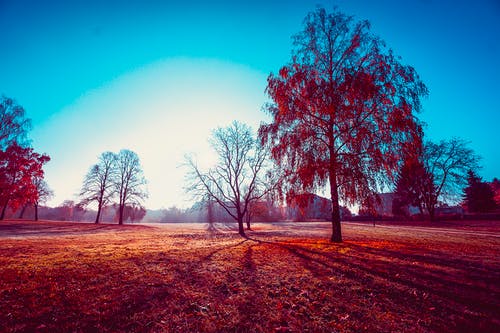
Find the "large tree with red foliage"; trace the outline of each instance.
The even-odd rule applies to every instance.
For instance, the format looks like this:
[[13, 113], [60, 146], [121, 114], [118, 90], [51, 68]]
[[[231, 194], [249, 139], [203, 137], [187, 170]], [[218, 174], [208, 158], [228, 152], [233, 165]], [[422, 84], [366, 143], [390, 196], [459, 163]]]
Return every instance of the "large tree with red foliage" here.
[[273, 158], [284, 171], [287, 182], [286, 192], [292, 196], [329, 185], [332, 202], [332, 241], [342, 242], [339, 199], [347, 203], [362, 202], [372, 195], [384, 177], [392, 176], [401, 157], [401, 144], [420, 140], [421, 129], [413, 113], [421, 109], [420, 99], [428, 91], [412, 67], [403, 65], [382, 40], [370, 33], [368, 21], [355, 22], [353, 18], [338, 11], [327, 13], [322, 7], [317, 10], [308, 14], [304, 22], [304, 30], [295, 36], [291, 63], [281, 68], [278, 74], [271, 74], [268, 79], [267, 92], [273, 102], [265, 107], [274, 120], [270, 124], [262, 125], [260, 131], [263, 143], [271, 146]]
[[50, 160], [49, 156], [34, 152], [33, 148], [29, 148], [22, 147], [16, 143], [12, 143], [5, 151], [0, 150], [0, 205], [1, 209], [0, 220], [4, 218], [7, 207], [9, 206], [15, 209], [19, 206], [28, 202], [37, 202], [39, 198], [39, 190], [37, 186], [37, 180], [42, 179], [44, 174], [42, 166]]

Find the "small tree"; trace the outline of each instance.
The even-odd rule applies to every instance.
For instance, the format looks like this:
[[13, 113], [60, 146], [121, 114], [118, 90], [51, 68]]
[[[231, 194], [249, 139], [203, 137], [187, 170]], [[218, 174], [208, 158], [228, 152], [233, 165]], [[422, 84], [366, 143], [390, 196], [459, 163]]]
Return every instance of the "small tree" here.
[[24, 148], [13, 142], [5, 151], [0, 151], [0, 208], [1, 206], [0, 220], [4, 219], [6, 210], [9, 205], [15, 210], [20, 206], [28, 202], [34, 202], [38, 194], [35, 182], [36, 178], [44, 178], [43, 165], [50, 160], [49, 156], [34, 152], [33, 148]]
[[97, 211], [95, 223], [99, 223], [101, 216], [102, 209], [110, 202], [115, 193], [116, 187], [114, 184], [116, 175], [117, 175], [116, 165], [117, 155], [111, 152], [105, 152], [100, 155], [98, 163], [92, 166], [85, 177], [79, 196], [81, 197], [80, 205], [84, 207], [94, 202], [97, 204]]
[[395, 195], [393, 201], [392, 213], [396, 216], [403, 216], [408, 217], [409, 212], [408, 210], [409, 206], [417, 206], [422, 214], [424, 211], [424, 194], [427, 189], [433, 189], [433, 177], [426, 169], [422, 159], [422, 144], [416, 144], [409, 147], [405, 147], [405, 153], [404, 158], [396, 178]]
[[249, 126], [235, 121], [230, 127], [216, 129], [210, 142], [217, 155], [218, 160], [215, 166], [205, 172], [201, 170], [192, 158], [187, 157], [187, 164], [190, 170], [187, 176], [189, 183], [187, 190], [199, 198], [208, 197], [222, 207], [238, 224], [239, 235], [245, 236], [244, 225], [244, 218], [248, 213], [251, 204], [266, 195], [272, 188], [272, 182], [266, 182], [266, 177], [264, 173], [266, 158], [266, 150], [255, 139]]
[[464, 202], [467, 208], [468, 212], [475, 213], [485, 213], [493, 210], [497, 207], [494, 198], [495, 194], [491, 186], [487, 183], [482, 181], [480, 177], [473, 171], [469, 169], [467, 178], [468, 186], [464, 190]]
[[139, 158], [135, 152], [123, 148], [117, 155], [116, 160], [116, 175], [114, 183], [114, 189], [118, 196], [118, 223], [122, 226], [124, 219], [125, 208], [127, 205], [135, 207], [142, 207], [142, 201], [148, 196], [146, 188], [146, 181]]

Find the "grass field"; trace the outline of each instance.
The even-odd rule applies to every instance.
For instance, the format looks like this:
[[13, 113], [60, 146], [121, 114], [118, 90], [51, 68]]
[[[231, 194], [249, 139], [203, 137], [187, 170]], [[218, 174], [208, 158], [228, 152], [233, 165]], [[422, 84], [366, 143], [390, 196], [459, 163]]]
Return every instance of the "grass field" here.
[[0, 225], [0, 332], [310, 332], [500, 332], [500, 225], [472, 227], [398, 227], [344, 224], [344, 244], [329, 243], [329, 223], [273, 224], [256, 224], [246, 239], [239, 237], [230, 226], [220, 225], [210, 228], [203, 224], [135, 225], [126, 226], [52, 222], [2, 221]]

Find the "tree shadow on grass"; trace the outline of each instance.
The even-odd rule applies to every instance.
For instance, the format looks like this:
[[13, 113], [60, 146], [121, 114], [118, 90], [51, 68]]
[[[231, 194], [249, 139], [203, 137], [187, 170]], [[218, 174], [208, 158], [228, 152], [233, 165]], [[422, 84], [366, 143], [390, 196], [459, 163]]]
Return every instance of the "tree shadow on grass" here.
[[[499, 323], [494, 318], [500, 318], [499, 286], [493, 281], [500, 281], [500, 272], [478, 264], [471, 264], [469, 260], [446, 257], [441, 252], [431, 256], [412, 253], [403, 253], [398, 251], [358, 245], [346, 242], [341, 244], [328, 244], [328, 252], [308, 248], [312, 245], [318, 245], [318, 242], [291, 242], [271, 241], [251, 239], [284, 249], [302, 262], [304, 268], [320, 279], [336, 276], [346, 278], [354, 283], [362, 283], [367, 290], [378, 290], [397, 303], [405, 302], [405, 307], [412, 308], [415, 313], [421, 311], [421, 303], [431, 296], [445, 301], [439, 301], [439, 311], [445, 316], [454, 316], [461, 319], [460, 328], [475, 329], [479, 326], [486, 331], [495, 330]], [[466, 316], [462, 311], [469, 311]]]

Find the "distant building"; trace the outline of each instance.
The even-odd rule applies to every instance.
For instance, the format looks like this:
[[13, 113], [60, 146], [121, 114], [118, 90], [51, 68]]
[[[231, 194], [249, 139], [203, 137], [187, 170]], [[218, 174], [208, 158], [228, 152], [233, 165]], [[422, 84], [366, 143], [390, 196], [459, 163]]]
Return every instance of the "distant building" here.
[[[293, 198], [287, 207], [287, 219], [297, 221], [324, 220], [331, 220], [332, 216], [332, 204], [331, 200], [312, 193], [304, 193]], [[351, 212], [345, 207], [340, 206], [341, 219], [347, 219], [351, 217]]]
[[393, 201], [395, 197], [395, 193], [380, 193], [375, 195], [372, 199], [360, 207], [359, 214], [361, 216], [391, 217], [393, 216]]
[[462, 219], [464, 215], [464, 211], [463, 207], [457, 206], [444, 206], [442, 207], [436, 207], [435, 212], [435, 216], [439, 218], [457, 218]]

